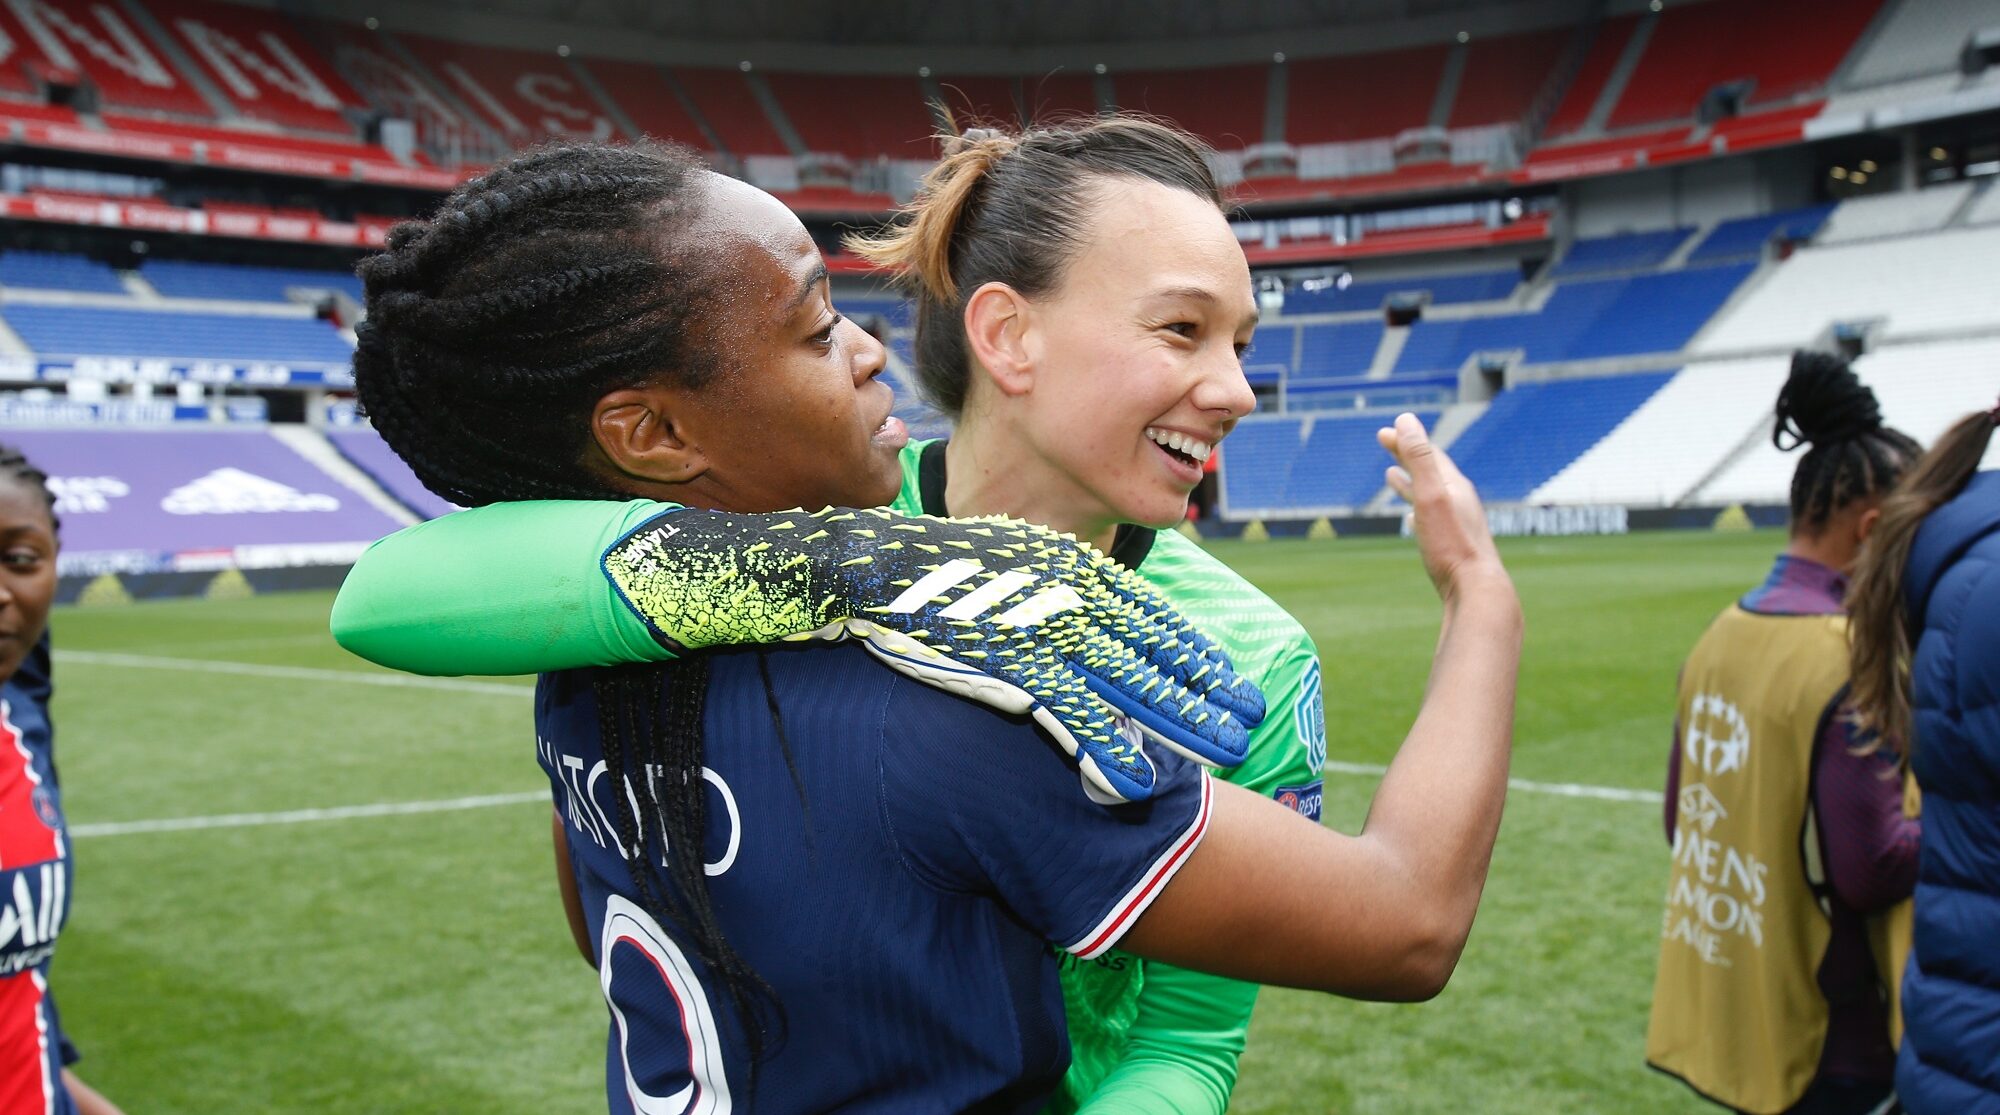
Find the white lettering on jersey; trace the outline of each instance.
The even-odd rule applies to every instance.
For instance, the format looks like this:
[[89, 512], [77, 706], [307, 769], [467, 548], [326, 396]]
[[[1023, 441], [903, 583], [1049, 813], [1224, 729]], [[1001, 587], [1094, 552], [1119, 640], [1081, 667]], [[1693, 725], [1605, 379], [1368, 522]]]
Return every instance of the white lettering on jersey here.
[[[606, 799], [599, 787], [609, 769], [601, 759], [586, 771], [582, 758], [557, 750], [551, 742], [538, 739], [538, 749], [544, 763], [560, 785], [565, 802], [562, 812], [573, 830], [589, 837], [598, 847], [611, 847], [617, 831], [615, 801]], [[704, 873], [710, 877], [720, 876], [732, 868], [740, 851], [743, 825], [740, 807], [731, 787], [720, 774], [704, 765], [701, 778], [718, 793], [727, 820], [728, 834], [725, 848], [718, 860], [704, 862]], [[647, 818], [634, 787], [628, 778], [623, 784], [635, 826], [637, 846], [620, 849], [622, 858], [630, 859], [638, 855], [644, 844]], [[660, 766], [649, 763], [645, 769], [650, 791], [657, 791], [655, 780], [664, 772]], [[662, 868], [668, 851], [662, 836], [663, 849]]]
[[[636, 1115], [726, 1115], [734, 1109], [720, 1047], [720, 1036], [713, 1010], [685, 955], [647, 912], [619, 895], [609, 895], [598, 949], [602, 990], [617, 1027], [628, 1098]], [[613, 951], [620, 943], [634, 946], [647, 958], [679, 1006], [687, 1050], [689, 1083], [668, 1097], [646, 1093], [632, 1070], [631, 1036], [625, 1015], [613, 991]]]

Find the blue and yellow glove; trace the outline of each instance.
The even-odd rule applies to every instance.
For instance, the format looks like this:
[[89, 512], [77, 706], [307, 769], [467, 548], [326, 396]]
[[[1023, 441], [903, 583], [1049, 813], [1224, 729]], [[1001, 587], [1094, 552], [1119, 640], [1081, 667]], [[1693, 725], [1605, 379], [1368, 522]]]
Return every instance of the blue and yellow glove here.
[[[1245, 756], [1249, 730], [1264, 717], [1262, 693], [1232, 670], [1225, 656], [1143, 580], [1074, 538], [1013, 519], [950, 520], [846, 509], [745, 516], [680, 507], [653, 517], [617, 541], [603, 556], [604, 573], [668, 651], [796, 639], [860, 637], [877, 657], [900, 672], [1014, 714], [1029, 714], [1075, 758], [1094, 800], [1139, 801], [1151, 794], [1154, 773], [1136, 736], [1147, 737], [1208, 766], [1234, 766]], [[1113, 710], [1138, 731], [1128, 735]]]

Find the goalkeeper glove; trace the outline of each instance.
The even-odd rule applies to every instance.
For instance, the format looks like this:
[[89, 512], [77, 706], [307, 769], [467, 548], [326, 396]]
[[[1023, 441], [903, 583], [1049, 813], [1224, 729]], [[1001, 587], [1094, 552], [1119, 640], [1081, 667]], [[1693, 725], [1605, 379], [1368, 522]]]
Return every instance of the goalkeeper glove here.
[[1219, 648], [1170, 607], [1151, 585], [1074, 538], [1013, 519], [949, 520], [843, 508], [746, 516], [679, 508], [651, 518], [609, 548], [603, 568], [626, 602], [670, 651], [795, 639], [860, 637], [875, 655], [900, 672], [1014, 714], [1030, 714], [1073, 756], [1095, 801], [1137, 801], [1152, 792], [1153, 770], [1141, 746], [1115, 723], [1114, 708], [1145, 736], [1206, 765], [1236, 765], [1245, 755], [1249, 730], [1262, 720], [1265, 702], [1253, 684], [1235, 674]]

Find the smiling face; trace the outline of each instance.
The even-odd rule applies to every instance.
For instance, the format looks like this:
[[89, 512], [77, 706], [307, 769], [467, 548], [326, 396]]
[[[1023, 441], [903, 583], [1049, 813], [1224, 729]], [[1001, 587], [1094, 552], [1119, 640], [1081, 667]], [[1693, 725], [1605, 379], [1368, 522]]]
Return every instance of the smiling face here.
[[975, 399], [961, 428], [1004, 424], [1006, 440], [981, 438], [991, 448], [1015, 454], [1033, 508], [1011, 508], [1087, 537], [1099, 537], [1107, 527], [1128, 522], [1161, 527], [1181, 522], [1206, 456], [1256, 403], [1240, 364], [1256, 324], [1257, 310], [1247, 262], [1224, 216], [1209, 200], [1147, 179], [1099, 178], [1080, 246], [1053, 291], [1027, 301], [1022, 342], [1032, 372], [1020, 393], [1001, 392], [975, 375]]
[[44, 632], [57, 584], [56, 559], [58, 545], [53, 522], [46, 496], [24, 479], [0, 479], [0, 682], [12, 677]]
[[701, 330], [723, 370], [698, 389], [663, 384], [649, 389], [685, 451], [674, 477], [621, 461], [624, 472], [671, 483], [669, 491], [642, 482], [640, 494], [736, 512], [886, 504], [901, 486], [898, 453], [908, 439], [903, 424], [889, 415], [893, 392], [879, 377], [887, 359], [882, 344], [834, 310], [829, 297], [826, 268], [817, 246], [794, 214], [767, 193], [723, 175], [708, 174], [698, 217], [684, 233], [683, 253], [709, 266], [713, 292]]

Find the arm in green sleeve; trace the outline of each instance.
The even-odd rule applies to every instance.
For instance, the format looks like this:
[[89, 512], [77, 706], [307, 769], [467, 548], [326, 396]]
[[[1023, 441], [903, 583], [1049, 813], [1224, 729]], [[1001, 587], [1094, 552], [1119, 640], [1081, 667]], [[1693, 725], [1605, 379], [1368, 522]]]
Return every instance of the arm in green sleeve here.
[[462, 511], [402, 530], [371, 545], [347, 576], [334, 605], [330, 626], [337, 641], [350, 652], [388, 668], [428, 675], [504, 675], [672, 658], [601, 570], [604, 553], [625, 534], [673, 505], [648, 502], [512, 502]]
[[1220, 1115], [1226, 1110], [1236, 1079], [1259, 986], [1146, 961], [1138, 1013], [1127, 1035], [1126, 1051], [1115, 1069], [1080, 1108], [1077, 1115]]

